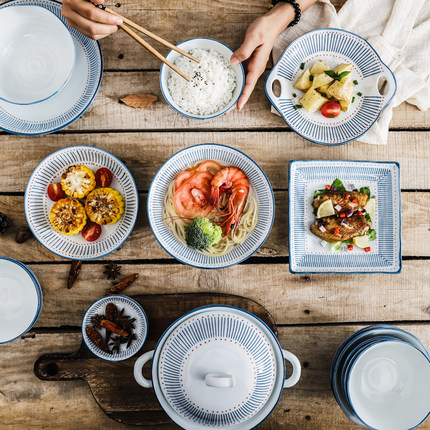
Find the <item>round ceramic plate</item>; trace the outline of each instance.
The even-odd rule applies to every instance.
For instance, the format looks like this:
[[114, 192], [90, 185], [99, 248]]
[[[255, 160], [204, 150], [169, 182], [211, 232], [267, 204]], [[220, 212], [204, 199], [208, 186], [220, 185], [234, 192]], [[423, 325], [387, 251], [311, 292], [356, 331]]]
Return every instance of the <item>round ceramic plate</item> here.
[[36, 278], [29, 268], [20, 262], [6, 257], [0, 257], [0, 344], [8, 342], [22, 335], [32, 328], [36, 322], [41, 312], [43, 299], [41, 288]]
[[[146, 339], [148, 330], [148, 323], [146, 315], [139, 303], [129, 297], [118, 295], [101, 298], [92, 304], [85, 314], [82, 323], [82, 333], [83, 339], [87, 347], [97, 356], [108, 361], [120, 361], [128, 359], [138, 352], [143, 345]], [[123, 315], [135, 319], [133, 332], [136, 336], [136, 340], [133, 341], [128, 348], [126, 343], [121, 344], [119, 352], [116, 351], [110, 354], [97, 347], [92, 340], [90, 340], [86, 332], [85, 328], [92, 325], [91, 318], [96, 315], [105, 315], [106, 306], [110, 303], [115, 304], [119, 311], [124, 310]], [[106, 339], [106, 329], [103, 328], [98, 330], [104, 339]], [[112, 345], [108, 343], [110, 349]]]
[[[327, 145], [339, 145], [347, 143], [358, 138], [366, 132], [378, 118], [382, 111], [390, 102], [396, 91], [396, 81], [393, 73], [381, 60], [376, 52], [367, 41], [357, 35], [344, 30], [332, 28], [326, 28], [309, 32], [294, 40], [286, 49], [266, 80], [265, 88], [268, 98], [290, 127], [301, 136], [316, 143]], [[307, 112], [305, 108], [295, 109], [305, 92], [294, 88], [295, 83], [302, 72], [301, 63], [305, 64], [305, 68], [309, 68], [318, 60], [323, 60], [332, 68], [343, 63], [351, 64], [353, 69], [350, 75], [353, 81], [358, 81], [354, 88], [354, 95], [355, 99], [346, 112], [341, 112], [337, 118], [325, 118], [320, 111], [312, 113]], [[276, 97], [273, 86], [276, 80], [281, 86], [280, 94]], [[378, 86], [381, 79], [387, 80], [384, 88], [379, 93]]]
[[[272, 227], [274, 216], [274, 195], [269, 181], [261, 168], [250, 158], [240, 151], [227, 146], [215, 144], [203, 144], [190, 147], [177, 153], [167, 160], [154, 177], [149, 191], [147, 208], [149, 223], [154, 234], [159, 243], [168, 253], [181, 262], [195, 267], [219, 269], [237, 264], [247, 259], [264, 243]], [[164, 222], [162, 217], [164, 197], [171, 182], [180, 172], [189, 166], [203, 160], [215, 160], [222, 165], [238, 167], [246, 174], [257, 196], [258, 202], [258, 221], [256, 227], [248, 236], [244, 242], [225, 255], [217, 257], [209, 257], [189, 247], [177, 240]]]
[[[78, 146], [62, 149], [52, 154], [42, 161], [32, 174], [27, 185], [24, 204], [26, 217], [28, 224], [36, 238], [49, 250], [63, 257], [72, 259], [83, 260], [98, 258], [110, 253], [119, 247], [127, 239], [133, 228], [138, 214], [138, 192], [133, 177], [125, 165], [117, 158], [108, 152], [98, 148], [87, 146]], [[110, 187], [116, 190], [123, 196], [125, 207], [124, 215], [114, 224], [102, 226], [102, 235], [94, 242], [87, 242], [80, 233], [73, 236], [68, 236], [56, 232], [50, 223], [49, 218], [50, 209], [55, 203], [48, 198], [47, 189], [49, 184], [59, 182], [62, 174], [71, 166], [76, 164], [88, 166], [94, 173], [100, 168], [105, 167], [112, 171], [114, 178]]]
[[210, 306], [190, 312], [172, 325], [162, 337], [162, 343], [157, 346], [153, 359], [153, 364], [159, 371], [155, 382], [156, 394], [163, 407], [176, 423], [185, 428], [198, 428], [202, 427], [219, 428], [229, 427], [240, 428], [253, 428], [266, 418], [278, 401], [284, 378], [284, 365], [280, 356], [280, 346], [270, 329], [256, 317], [243, 310], [227, 306]]
[[29, 105], [16, 105], [0, 100], [0, 128], [11, 133], [27, 135], [35, 135], [51, 133], [60, 130], [78, 119], [87, 109], [97, 93], [101, 82], [103, 67], [102, 55], [98, 42], [88, 38], [76, 30], [68, 26], [61, 14], [61, 4], [53, 0], [14, 0], [0, 4], [0, 9], [18, 5], [27, 5], [40, 6], [55, 14], [66, 26], [73, 38], [75, 46], [75, 65], [72, 75], [63, 89], [52, 97], [40, 103]]
[[67, 28], [57, 16], [46, 9], [38, 6], [19, 5], [0, 9], [0, 98], [6, 101], [17, 104], [30, 104], [40, 102], [54, 95], [65, 85], [72, 73], [75, 61], [75, 46], [72, 37]]

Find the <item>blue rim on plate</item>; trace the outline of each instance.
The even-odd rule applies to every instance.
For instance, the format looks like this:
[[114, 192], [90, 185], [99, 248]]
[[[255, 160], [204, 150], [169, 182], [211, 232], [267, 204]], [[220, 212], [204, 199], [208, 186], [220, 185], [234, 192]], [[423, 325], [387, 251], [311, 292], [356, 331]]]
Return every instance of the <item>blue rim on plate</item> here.
[[0, 343], [1, 344], [8, 343], [18, 338], [28, 332], [34, 325], [37, 321], [41, 313], [43, 304], [43, 295], [41, 287], [36, 277], [32, 271], [23, 263], [15, 259], [10, 258], [6, 257], [0, 257], [0, 260], [3, 260], [11, 262], [17, 265], [23, 269], [29, 277], [33, 283], [36, 291], [38, 301], [36, 313], [32, 321], [24, 331], [18, 335], [6, 341]]
[[[51, 154], [42, 161], [33, 172], [27, 184], [24, 199], [24, 208], [27, 222], [36, 239], [51, 252], [65, 258], [80, 260], [88, 260], [102, 257], [114, 251], [120, 247], [132, 232], [138, 215], [139, 199], [137, 187], [131, 173], [121, 160], [106, 150], [89, 146], [74, 146], [61, 149]], [[79, 234], [72, 236], [66, 236], [55, 231], [49, 223], [49, 208], [54, 204], [47, 195], [47, 188], [50, 183], [57, 182], [62, 173], [70, 166], [80, 164], [91, 166], [94, 171], [102, 167], [106, 167], [112, 171], [114, 178], [111, 188], [117, 189], [123, 197], [125, 205], [124, 215], [113, 225], [102, 226], [102, 235], [95, 242], [88, 242]]]
[[[148, 320], [146, 314], [140, 304], [135, 300], [127, 296], [119, 295], [111, 295], [97, 300], [87, 310], [82, 320], [81, 329], [83, 341], [89, 350], [98, 357], [106, 361], [116, 362], [125, 360], [135, 355], [142, 347], [146, 340], [148, 332]], [[138, 337], [127, 349], [124, 344], [119, 353], [108, 354], [96, 346], [88, 337], [84, 328], [91, 325], [91, 317], [98, 313], [103, 314], [108, 303], [113, 303], [120, 308], [124, 308], [124, 314], [136, 319], [134, 332]], [[104, 328], [101, 332], [105, 332]]]
[[[39, 103], [48, 99], [52, 97], [64, 88], [73, 73], [75, 67], [76, 61], [76, 48], [73, 42], [73, 51], [74, 56], [73, 63], [71, 70], [67, 78], [63, 84], [54, 92], [50, 95], [40, 100], [25, 103], [21, 103], [13, 102], [9, 101], [4, 98], [0, 97], [0, 100], [9, 103], [20, 105], [30, 105]], [[46, 8], [41, 8], [47, 10], [53, 14], [65, 28], [68, 33], [69, 33], [70, 37], [73, 41], [73, 38], [65, 22], [61, 19], [54, 13], [53, 13]], [[23, 6], [29, 6], [24, 4], [17, 4], [18, 7]], [[8, 2], [2, 3], [4, 4]], [[37, 6], [40, 7], [42, 6]]]
[[[154, 354], [151, 363], [151, 375], [154, 375], [154, 369], [158, 368], [158, 355], [160, 347], [163, 346], [168, 334], [183, 321], [196, 312], [203, 311], [213, 308], [222, 308], [231, 309], [245, 313], [256, 319], [267, 331], [271, 336], [271, 338], [277, 346], [282, 356], [282, 347], [276, 336], [268, 325], [262, 320], [259, 317], [248, 311], [234, 306], [226, 305], [208, 305], [200, 307], [188, 312], [172, 323], [163, 333], [160, 337], [154, 349]], [[255, 428], [267, 419], [276, 407], [283, 393], [283, 389], [281, 389], [272, 408], [266, 413], [264, 415], [259, 422], [254, 425], [250, 428]], [[160, 397], [164, 396], [160, 388], [160, 393], [154, 386], [154, 392], [159, 403], [163, 407]], [[283, 362], [283, 370], [282, 381], [285, 381], [286, 377], [286, 371], [285, 362]]]
[[[99, 43], [85, 36], [77, 30], [69, 26], [61, 14], [61, 3], [54, 0], [11, 0], [0, 4], [0, 8], [16, 5], [31, 5], [43, 7], [56, 15], [68, 29], [74, 40], [76, 55], [74, 70], [69, 80], [62, 90], [52, 97], [42, 102], [31, 105], [16, 105], [0, 101], [0, 128], [12, 134], [29, 135], [41, 135], [55, 132], [69, 125], [78, 119], [88, 108], [99, 90], [103, 73], [103, 59]], [[73, 105], [67, 107], [63, 112], [59, 112], [59, 106], [62, 98], [70, 102], [69, 98], [76, 99]], [[47, 109], [47, 118], [42, 118], [41, 110]], [[77, 98], [75, 84], [79, 87], [79, 98]], [[79, 76], [80, 72], [86, 75], [86, 80]]]
[[[231, 110], [236, 104], [242, 93], [245, 83], [245, 74], [242, 63], [232, 67], [240, 68], [242, 77], [242, 85], [240, 90], [238, 94], [233, 103], [230, 101], [225, 109], [218, 113], [207, 116], [202, 117], [194, 116], [182, 110], [171, 103], [166, 95], [164, 88], [163, 82], [163, 78], [164, 74], [169, 72], [173, 73], [168, 68], [163, 62], [160, 69], [160, 74], [159, 81], [162, 94], [167, 103], [177, 112], [189, 118], [200, 120], [212, 119], [225, 114]], [[233, 52], [230, 47], [225, 44], [224, 43], [214, 39], [205, 37], [200, 37], [198, 38], [194, 38], [188, 39], [176, 45], [178, 48], [182, 48], [183, 44], [191, 41], [198, 40], [209, 40], [217, 43], [226, 47], [233, 55]], [[170, 61], [172, 60], [168, 57], [175, 54], [176, 51], [170, 50], [166, 57]]]
[[[395, 162], [350, 161], [344, 160], [294, 160], [290, 162], [289, 179], [289, 248], [290, 252], [289, 265], [291, 273], [400, 273], [402, 265], [401, 252], [401, 215], [400, 164]], [[341, 179], [347, 188], [350, 182], [364, 186], [369, 186], [376, 199], [376, 212], [372, 221], [372, 227], [377, 231], [377, 238], [372, 244], [372, 251], [367, 253], [357, 248], [353, 252], [341, 250], [336, 253], [332, 254], [328, 248], [323, 249], [320, 244], [321, 240], [310, 231], [310, 225], [315, 219], [312, 208], [313, 194], [315, 190], [323, 188], [337, 178]], [[385, 214], [392, 214], [389, 218]]]
[[[324, 28], [308, 32], [294, 40], [286, 49], [266, 79], [265, 91], [269, 100], [289, 126], [298, 134], [306, 139], [315, 143], [333, 146], [342, 145], [359, 138], [370, 129], [379, 117], [381, 113], [390, 102], [396, 93], [397, 85], [395, 77], [391, 70], [382, 62], [379, 56], [369, 43], [361, 37], [345, 30], [333, 28]], [[327, 60], [332, 68], [342, 62], [352, 64], [353, 68], [352, 75], [358, 82], [354, 90], [362, 93], [363, 97], [356, 97], [356, 103], [350, 105], [348, 112], [342, 112], [338, 118], [324, 118], [319, 112], [309, 113], [302, 109], [293, 109], [299, 98], [294, 101], [293, 93], [302, 94], [301, 90], [294, 89], [293, 85], [302, 71], [299, 66], [304, 62], [314, 61], [319, 59]], [[387, 94], [381, 94], [377, 89], [378, 82], [382, 78], [386, 79], [388, 84]], [[282, 89], [279, 98], [274, 94], [272, 86], [275, 81], [279, 81]]]
[[[209, 269], [218, 269], [228, 267], [243, 262], [258, 250], [267, 238], [273, 225], [275, 210], [274, 194], [268, 178], [259, 165], [246, 154], [234, 148], [225, 145], [215, 144], [199, 144], [181, 150], [172, 156], [163, 164], [154, 177], [148, 192], [147, 213], [150, 226], [155, 237], [164, 250], [179, 261], [193, 267]], [[165, 224], [162, 218], [164, 196], [171, 181], [183, 170], [188, 166], [200, 161], [212, 159], [226, 165], [235, 166], [241, 169], [247, 176], [257, 195], [259, 218], [255, 228], [241, 245], [237, 246], [227, 254], [219, 257], [209, 257], [179, 242]]]

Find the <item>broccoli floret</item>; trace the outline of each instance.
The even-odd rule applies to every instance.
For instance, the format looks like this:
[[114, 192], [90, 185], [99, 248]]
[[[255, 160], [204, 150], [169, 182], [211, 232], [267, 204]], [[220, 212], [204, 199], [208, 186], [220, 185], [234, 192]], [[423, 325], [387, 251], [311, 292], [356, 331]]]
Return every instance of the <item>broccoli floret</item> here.
[[222, 238], [222, 228], [219, 226], [211, 223], [209, 219], [205, 217], [196, 217], [191, 224], [185, 227], [186, 238], [186, 242], [189, 246], [199, 250], [207, 250], [211, 247], [219, 242]]

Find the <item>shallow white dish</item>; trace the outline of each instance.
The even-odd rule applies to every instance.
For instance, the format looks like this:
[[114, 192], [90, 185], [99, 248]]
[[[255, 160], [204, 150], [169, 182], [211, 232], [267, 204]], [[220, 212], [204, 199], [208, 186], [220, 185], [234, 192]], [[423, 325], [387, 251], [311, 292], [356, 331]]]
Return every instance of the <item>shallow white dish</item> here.
[[[394, 162], [343, 161], [332, 160], [290, 161], [289, 204], [289, 230], [290, 272], [298, 273], [400, 273], [402, 264], [401, 255], [400, 174], [400, 165]], [[354, 184], [354, 188], [369, 186], [371, 191], [371, 195], [376, 197], [376, 212], [372, 219], [372, 228], [376, 230], [377, 239], [371, 243], [371, 251], [367, 253], [355, 246], [352, 252], [343, 247], [335, 253], [331, 253], [329, 247], [323, 248], [321, 244], [321, 240], [310, 231], [310, 226], [315, 220], [312, 204], [314, 192], [333, 182], [338, 177], [344, 184], [347, 190], [351, 190], [348, 184]]]
[[55, 14], [69, 30], [75, 45], [75, 67], [69, 80], [62, 90], [48, 99], [37, 104], [25, 105], [17, 105], [0, 100], [0, 128], [11, 133], [26, 135], [37, 135], [50, 133], [60, 130], [78, 119], [88, 108], [98, 91], [101, 81], [103, 69], [103, 63], [101, 51], [98, 42], [88, 38], [78, 31], [68, 26], [61, 14], [61, 4], [53, 0], [11, 0], [11, 1], [0, 4], [0, 10], [17, 5], [27, 5], [40, 6]]
[[[82, 321], [82, 325], [81, 329], [84, 342], [91, 352], [103, 359], [109, 361], [122, 361], [128, 359], [138, 352], [143, 345], [146, 339], [148, 331], [148, 322], [146, 314], [138, 302], [129, 297], [120, 295], [112, 295], [100, 299], [93, 303], [86, 312]], [[98, 347], [89, 338], [86, 332], [86, 327], [92, 325], [91, 318], [97, 314], [104, 315], [106, 307], [109, 303], [115, 304], [120, 311], [124, 308], [124, 315], [128, 316], [135, 319], [134, 324], [135, 328], [132, 332], [138, 337], [127, 349], [125, 344], [120, 346], [120, 351], [109, 354]], [[106, 329], [102, 328], [99, 332], [106, 339]]]
[[[242, 64], [240, 63], [232, 67], [236, 75], [236, 87], [229, 103], [218, 111], [208, 115], [199, 115], [191, 114], [183, 110], [173, 99], [169, 92], [167, 82], [170, 73], [176, 73], [163, 63], [160, 70], [160, 85], [162, 93], [165, 99], [173, 109], [185, 116], [195, 119], [210, 119], [225, 114], [235, 106], [243, 90], [245, 80], [245, 76]], [[213, 39], [207, 38], [195, 38], [184, 41], [176, 46], [186, 52], [198, 48], [206, 50], [213, 49], [223, 56], [230, 65], [230, 58], [233, 52], [229, 47], [222, 43]], [[166, 56], [166, 59], [175, 64], [176, 59], [181, 55], [175, 51], [171, 50]]]
[[41, 6], [18, 5], [0, 9], [0, 99], [12, 103], [26, 105], [40, 102], [51, 97], [63, 88], [71, 76], [75, 62], [75, 46], [72, 37], [64, 23], [54, 14]]
[[[27, 222], [35, 237], [49, 250], [63, 257], [72, 259], [83, 260], [98, 258], [114, 251], [125, 241], [133, 229], [138, 214], [138, 192], [133, 177], [125, 165], [115, 156], [104, 150], [89, 146], [77, 146], [63, 149], [53, 153], [42, 161], [32, 174], [26, 187], [24, 206]], [[114, 224], [102, 226], [102, 235], [94, 242], [87, 242], [80, 233], [73, 236], [66, 236], [55, 231], [49, 222], [49, 213], [51, 208], [55, 203], [48, 198], [47, 189], [49, 184], [59, 182], [62, 174], [71, 166], [81, 164], [91, 168], [94, 173], [100, 168], [105, 167], [112, 171], [114, 178], [110, 187], [116, 189], [123, 197], [125, 206], [124, 215]]]
[[[167, 160], [156, 174], [149, 189], [147, 205], [147, 212], [150, 226], [154, 235], [160, 244], [168, 253], [181, 262], [196, 267], [217, 269], [235, 265], [249, 258], [264, 242], [270, 232], [273, 223], [275, 206], [273, 191], [269, 181], [262, 169], [250, 157], [238, 150], [227, 146], [216, 144], [202, 144], [189, 147], [180, 151]], [[187, 167], [203, 160], [215, 160], [222, 165], [238, 167], [246, 174], [257, 196], [258, 202], [258, 221], [256, 226], [243, 243], [235, 247], [228, 253], [222, 256], [212, 257], [203, 254], [177, 240], [173, 234], [165, 224], [162, 217], [164, 202], [164, 197], [171, 182], [178, 174]]]
[[22, 335], [31, 329], [36, 322], [41, 312], [43, 299], [40, 285], [33, 273], [29, 268], [19, 261], [4, 257], [0, 257], [0, 344], [8, 342]]
[[[301, 136], [313, 142], [326, 145], [341, 145], [357, 139], [367, 131], [374, 123], [393, 97], [396, 91], [396, 81], [393, 73], [381, 60], [376, 52], [367, 41], [355, 34], [344, 30], [333, 28], [326, 28], [308, 32], [294, 40], [286, 49], [268, 76], [265, 85], [266, 94], [272, 104], [291, 128]], [[294, 88], [295, 83], [302, 72], [300, 67], [303, 62], [308, 68], [317, 60], [326, 61], [332, 68], [342, 63], [352, 64], [353, 70], [350, 76], [359, 83], [354, 87], [355, 102], [351, 104], [347, 112], [341, 112], [337, 118], [325, 118], [320, 111], [311, 114], [304, 109], [294, 109], [305, 92]], [[385, 79], [387, 83], [386, 90], [381, 94], [378, 90], [379, 79]], [[279, 96], [274, 95], [273, 85], [276, 80], [280, 83], [281, 89]]]

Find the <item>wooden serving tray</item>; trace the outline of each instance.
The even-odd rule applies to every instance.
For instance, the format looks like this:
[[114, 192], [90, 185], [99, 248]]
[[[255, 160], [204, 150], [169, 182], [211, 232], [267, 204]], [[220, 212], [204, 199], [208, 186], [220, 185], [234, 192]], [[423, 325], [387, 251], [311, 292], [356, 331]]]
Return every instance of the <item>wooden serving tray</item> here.
[[[111, 418], [121, 423], [136, 425], [157, 425], [171, 423], [170, 419], [160, 406], [153, 390], [143, 388], [136, 383], [133, 374], [133, 367], [137, 358], [145, 352], [154, 349], [158, 340], [171, 323], [191, 310], [208, 305], [228, 305], [238, 307], [248, 311], [262, 319], [277, 336], [277, 328], [272, 317], [267, 310], [256, 302], [243, 297], [223, 294], [190, 293], [183, 294], [140, 295], [131, 297], [139, 302], [147, 314], [149, 329], [147, 339], [140, 351], [133, 358], [120, 362], [111, 362], [105, 361], [93, 355], [83, 343], [77, 352], [70, 354], [63, 354], [59, 353], [43, 355], [35, 362], [34, 371], [38, 378], [49, 381], [70, 380], [85, 380], [88, 384], [96, 401], [102, 410]], [[150, 379], [150, 363], [144, 367], [144, 376]]]

